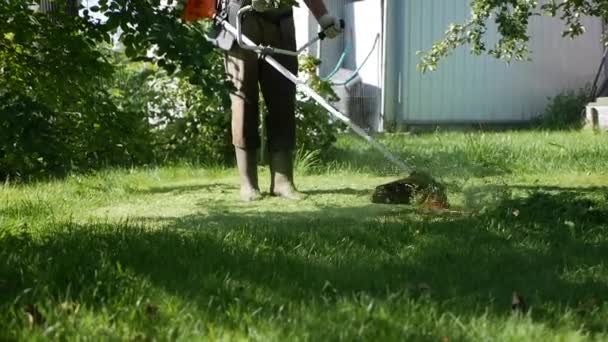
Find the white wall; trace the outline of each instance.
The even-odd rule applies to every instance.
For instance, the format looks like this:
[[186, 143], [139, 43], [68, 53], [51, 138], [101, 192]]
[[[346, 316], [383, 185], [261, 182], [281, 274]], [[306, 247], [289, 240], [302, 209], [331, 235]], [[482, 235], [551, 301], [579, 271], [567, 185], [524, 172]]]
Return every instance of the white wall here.
[[[380, 86], [381, 72], [380, 68], [381, 64], [382, 50], [382, 13], [381, 0], [367, 0], [363, 1], [356, 1], [346, 5], [345, 16], [349, 21], [347, 29], [345, 33], [346, 43], [350, 43], [354, 48], [348, 59], [348, 65], [350, 69], [356, 69], [360, 66], [362, 66], [359, 73], [362, 80], [365, 84]], [[373, 46], [378, 35], [380, 38], [375, 46]], [[367, 56], [369, 55], [367, 62], [363, 64]]]
[[[314, 36], [314, 32], [317, 30], [317, 26], [316, 22], [310, 13], [310, 12], [302, 0], [298, 0], [299, 7], [294, 8], [294, 17], [296, 32], [296, 36], [297, 46], [302, 46], [308, 42]], [[318, 44], [315, 44], [308, 49], [307, 53], [314, 56], [318, 56]]]

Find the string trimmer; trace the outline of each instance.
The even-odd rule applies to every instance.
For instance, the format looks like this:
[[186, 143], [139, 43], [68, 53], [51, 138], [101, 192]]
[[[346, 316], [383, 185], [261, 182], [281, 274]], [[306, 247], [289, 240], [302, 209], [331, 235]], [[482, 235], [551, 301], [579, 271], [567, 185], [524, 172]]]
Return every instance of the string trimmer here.
[[[344, 114], [338, 110], [324, 98], [273, 58], [272, 55], [280, 54], [294, 56], [298, 56], [317, 41], [326, 39], [325, 31], [319, 32], [315, 38], [296, 51], [280, 49], [270, 46], [262, 46], [255, 43], [242, 32], [242, 18], [247, 13], [253, 11], [252, 6], [245, 6], [238, 10], [236, 21], [236, 27], [232, 25], [222, 13], [217, 0], [189, 0], [185, 8], [184, 17], [185, 21], [193, 21], [201, 19], [212, 19], [214, 23], [236, 38], [239, 47], [256, 53], [270, 65], [285, 77], [296, 85], [298, 89], [314, 100], [334, 117], [344, 123], [354, 132], [401, 170], [409, 175], [409, 177], [377, 187], [372, 197], [372, 202], [389, 204], [400, 203], [410, 203], [413, 198], [420, 204], [424, 204], [437, 208], [447, 208], [448, 204], [444, 186], [439, 183], [426, 173], [415, 171], [397, 157]], [[344, 27], [344, 20], [340, 23]]]

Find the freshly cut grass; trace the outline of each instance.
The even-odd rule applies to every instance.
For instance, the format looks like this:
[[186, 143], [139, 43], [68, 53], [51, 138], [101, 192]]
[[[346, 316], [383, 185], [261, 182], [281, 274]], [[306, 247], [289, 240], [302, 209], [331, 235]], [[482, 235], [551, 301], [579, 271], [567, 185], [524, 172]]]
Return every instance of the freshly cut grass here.
[[[510, 132], [478, 134], [449, 133], [414, 136], [388, 136], [381, 138], [395, 151], [410, 158], [414, 166], [427, 169], [447, 185], [451, 203], [458, 211], [441, 215], [408, 206], [373, 205], [369, 200], [375, 186], [401, 177], [362, 143], [349, 138], [341, 139], [333, 161], [326, 163], [306, 157], [297, 185], [311, 196], [299, 204], [272, 198], [253, 204], [239, 203], [237, 178], [234, 170], [187, 167], [105, 171], [89, 176], [75, 175], [62, 180], [28, 185], [4, 184], [0, 189], [0, 340], [273, 340], [554, 341], [608, 340], [608, 171], [608, 148], [604, 136], [581, 133], [555, 133]], [[512, 291], [522, 293], [531, 311], [515, 315], [511, 310]], [[268, 188], [268, 171], [261, 171], [261, 186]]]

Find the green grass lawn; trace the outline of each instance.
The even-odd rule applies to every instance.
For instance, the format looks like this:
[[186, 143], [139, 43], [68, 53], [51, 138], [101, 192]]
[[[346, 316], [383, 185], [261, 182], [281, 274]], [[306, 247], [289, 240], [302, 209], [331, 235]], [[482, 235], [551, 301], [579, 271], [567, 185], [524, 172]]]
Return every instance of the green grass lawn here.
[[[240, 204], [234, 169], [182, 167], [109, 171], [28, 185], [3, 184], [0, 188], [0, 340], [42, 339], [73, 340], [250, 340], [273, 341], [393, 340], [404, 341], [563, 341], [608, 340], [608, 140], [605, 136], [582, 133], [509, 132], [480, 134], [446, 133], [416, 136], [398, 135], [384, 138], [385, 143], [417, 167], [429, 170], [448, 186], [451, 204], [459, 213], [438, 215], [407, 206], [384, 206], [369, 203], [373, 187], [398, 178], [397, 171], [357, 139], [341, 138], [330, 163], [300, 162], [297, 184], [311, 197], [297, 204], [270, 197], [256, 204]], [[524, 315], [511, 313], [512, 291], [521, 292], [531, 309]], [[269, 186], [267, 169], [261, 172], [261, 186]]]

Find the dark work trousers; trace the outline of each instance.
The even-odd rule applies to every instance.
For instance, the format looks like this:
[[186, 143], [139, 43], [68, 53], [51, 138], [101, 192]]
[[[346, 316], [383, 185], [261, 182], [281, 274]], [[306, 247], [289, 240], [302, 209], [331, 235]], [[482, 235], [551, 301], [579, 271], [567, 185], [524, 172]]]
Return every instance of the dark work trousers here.
[[[259, 129], [259, 90], [261, 90], [268, 112], [266, 119], [267, 141], [269, 151], [291, 150], [295, 149], [295, 104], [296, 86], [259, 57], [255, 52], [243, 50], [236, 43], [231, 51], [227, 52], [225, 58], [226, 71], [237, 90], [231, 96], [232, 126], [232, 142], [236, 147], [246, 149], [258, 149], [261, 144]], [[294, 51], [296, 46], [294, 22], [292, 13], [275, 16], [271, 13], [257, 13], [253, 12], [247, 14], [243, 19], [242, 28], [244, 34], [257, 44], [262, 44]], [[275, 59], [291, 72], [297, 75], [298, 63], [297, 57], [281, 55], [273, 55]]]

